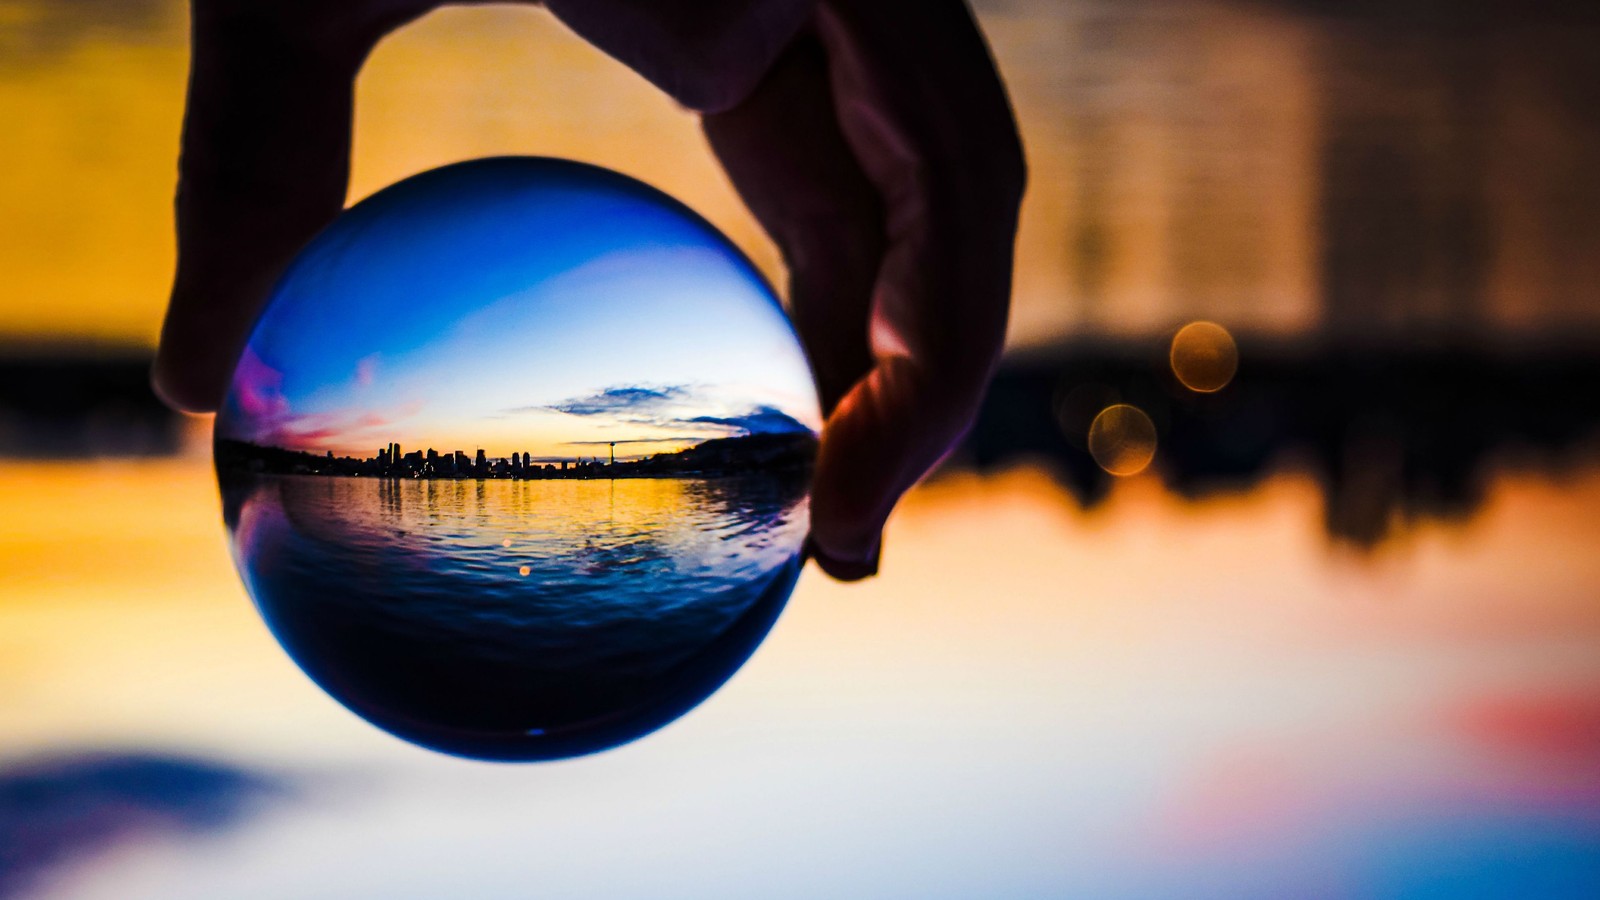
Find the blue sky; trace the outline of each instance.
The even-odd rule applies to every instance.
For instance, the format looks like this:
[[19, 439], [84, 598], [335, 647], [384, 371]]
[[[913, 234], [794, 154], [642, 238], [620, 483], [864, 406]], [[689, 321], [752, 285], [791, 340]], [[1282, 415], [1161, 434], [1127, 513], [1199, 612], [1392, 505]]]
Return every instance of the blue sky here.
[[379, 193], [344, 215], [310, 245], [285, 275], [250, 341], [217, 427], [226, 436], [316, 451], [369, 455], [392, 440], [407, 448], [486, 449], [492, 456], [524, 451], [551, 458], [584, 455], [591, 442], [622, 441], [635, 456], [747, 431], [821, 427], [810, 375], [792, 330], [773, 295], [747, 260], [708, 224], [648, 187], [603, 170], [551, 160], [497, 158], [435, 170]]

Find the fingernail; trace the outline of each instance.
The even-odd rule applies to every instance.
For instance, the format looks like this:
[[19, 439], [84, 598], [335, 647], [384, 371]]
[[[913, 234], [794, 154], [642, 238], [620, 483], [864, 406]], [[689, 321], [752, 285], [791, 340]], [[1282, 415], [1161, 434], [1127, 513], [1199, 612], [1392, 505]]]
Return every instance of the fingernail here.
[[856, 581], [874, 576], [878, 573], [881, 557], [881, 541], [875, 542], [868, 554], [860, 557], [852, 557], [830, 554], [823, 550], [809, 535], [805, 544], [804, 553], [815, 561], [824, 572], [835, 579], [846, 582]]

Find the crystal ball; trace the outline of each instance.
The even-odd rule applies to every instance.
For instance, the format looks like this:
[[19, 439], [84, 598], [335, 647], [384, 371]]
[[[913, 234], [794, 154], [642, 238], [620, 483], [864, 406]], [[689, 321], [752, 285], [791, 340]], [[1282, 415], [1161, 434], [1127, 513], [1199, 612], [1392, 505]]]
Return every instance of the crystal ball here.
[[215, 461], [234, 561], [265, 624], [301, 669], [336, 700], [377, 727], [422, 746], [466, 757], [506, 760], [558, 759], [608, 748], [649, 733], [698, 705], [743, 665], [773, 624], [798, 578], [820, 414], [807, 360], [770, 286], [730, 241], [691, 210], [645, 184], [608, 170], [551, 158], [498, 158], [451, 165], [409, 178], [353, 206], [316, 237], [284, 271], [248, 341], [215, 424]]

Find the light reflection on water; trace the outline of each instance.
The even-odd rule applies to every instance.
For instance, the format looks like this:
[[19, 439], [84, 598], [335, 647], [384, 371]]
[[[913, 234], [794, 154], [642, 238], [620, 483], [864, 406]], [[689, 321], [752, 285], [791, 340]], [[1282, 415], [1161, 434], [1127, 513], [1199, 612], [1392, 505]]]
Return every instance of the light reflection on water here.
[[[484, 601], [522, 601], [537, 597], [575, 606], [639, 606], [644, 585], [652, 608], [684, 609], [722, 590], [762, 578], [789, 559], [805, 532], [807, 500], [758, 478], [689, 479], [653, 478], [575, 480], [425, 480], [264, 476], [271, 498], [252, 494], [250, 504], [270, 504], [288, 516], [306, 539], [342, 546], [348, 559], [319, 556], [284, 561], [309, 579], [329, 575], [333, 567], [348, 564], [357, 577], [373, 579], [367, 586], [382, 589], [388, 578], [412, 576], [453, 599], [468, 591]], [[515, 572], [524, 564], [532, 569], [525, 583]], [[265, 512], [247, 504], [245, 516]], [[251, 529], [247, 517], [238, 527]]]
[[539, 758], [601, 748], [652, 729], [700, 700], [742, 663], [781, 608], [798, 569], [798, 552], [808, 521], [803, 479], [744, 476], [709, 479], [642, 478], [609, 480], [405, 480], [295, 476], [261, 476], [225, 483], [227, 518], [235, 533], [235, 559], [272, 631], [310, 676], [350, 708], [389, 730], [433, 747], [470, 755]]

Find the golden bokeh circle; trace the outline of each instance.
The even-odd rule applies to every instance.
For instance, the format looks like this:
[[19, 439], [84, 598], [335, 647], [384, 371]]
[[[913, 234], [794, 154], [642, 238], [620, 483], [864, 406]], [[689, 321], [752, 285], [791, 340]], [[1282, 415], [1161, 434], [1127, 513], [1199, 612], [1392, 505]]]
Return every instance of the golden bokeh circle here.
[[1205, 321], [1196, 321], [1185, 326], [1177, 332], [1172, 341], [1170, 353], [1170, 363], [1174, 374], [1183, 385], [1196, 392], [1209, 393], [1219, 391], [1231, 381], [1237, 371], [1238, 355], [1236, 343], [1228, 331], [1216, 323]]
[[1104, 409], [1094, 419], [1088, 431], [1088, 448], [1095, 461], [1107, 472], [1116, 476], [1130, 476], [1143, 471], [1152, 461], [1156, 452], [1157, 438], [1154, 423], [1143, 410], [1129, 404], [1115, 404]]

